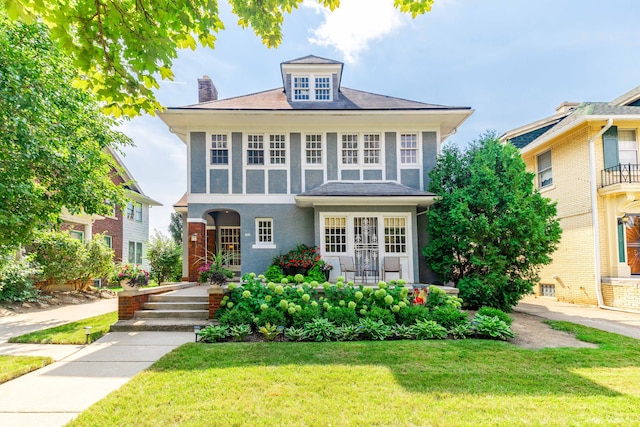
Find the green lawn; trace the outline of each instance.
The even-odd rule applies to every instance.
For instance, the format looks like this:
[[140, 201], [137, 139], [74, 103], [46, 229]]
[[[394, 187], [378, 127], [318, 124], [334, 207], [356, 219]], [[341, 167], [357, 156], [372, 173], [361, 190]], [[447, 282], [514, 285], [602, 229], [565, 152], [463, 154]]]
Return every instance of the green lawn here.
[[91, 326], [90, 341], [93, 342], [107, 333], [110, 326], [117, 321], [117, 312], [109, 313], [58, 326], [42, 330], [19, 336], [10, 338], [8, 342], [17, 343], [58, 344], [84, 344], [86, 341], [84, 326]]
[[366, 426], [373, 425], [396, 426], [423, 425], [450, 426], [515, 425], [640, 425], [640, 341], [571, 324], [554, 322], [555, 327], [577, 332], [579, 338], [600, 345], [597, 349], [564, 349], [525, 350], [504, 342], [477, 340], [453, 341], [408, 341], [332, 343], [259, 343], [187, 344], [173, 351], [121, 388], [83, 413], [71, 426], [158, 425], [202, 426]]
[[16, 356], [0, 355], [0, 384], [18, 377], [27, 373], [43, 367], [54, 362], [50, 357], [28, 356]]

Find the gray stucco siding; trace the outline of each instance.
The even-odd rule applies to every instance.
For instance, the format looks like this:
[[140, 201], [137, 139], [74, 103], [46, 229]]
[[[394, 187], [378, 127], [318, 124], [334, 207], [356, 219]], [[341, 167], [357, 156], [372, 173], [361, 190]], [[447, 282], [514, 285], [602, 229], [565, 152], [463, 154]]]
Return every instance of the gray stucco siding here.
[[383, 176], [382, 170], [364, 170], [363, 173], [363, 180], [382, 180], [382, 176]]
[[190, 139], [190, 159], [191, 163], [190, 172], [190, 179], [191, 183], [190, 188], [191, 193], [206, 193], [206, 164], [207, 160], [206, 149], [206, 132], [191, 132]]
[[242, 139], [243, 137], [241, 132], [233, 132], [232, 137], [232, 194], [242, 194], [243, 190], [243, 164]]
[[343, 170], [341, 173], [341, 180], [346, 180], [357, 181], [361, 179], [360, 176], [360, 170]]
[[221, 194], [228, 194], [229, 188], [228, 186], [229, 182], [229, 171], [225, 169], [211, 169], [210, 172], [210, 193]]
[[305, 170], [305, 191], [308, 191], [318, 187], [323, 184], [323, 170]]
[[269, 184], [269, 194], [287, 194], [287, 170], [268, 170]]
[[386, 168], [385, 169], [386, 175], [385, 179], [390, 180], [397, 180], [397, 162], [396, 139], [396, 132], [385, 132], [385, 139], [384, 143]]
[[423, 158], [423, 170], [424, 190], [427, 190], [430, 180], [429, 176], [429, 172], [435, 167], [437, 158], [437, 136], [436, 132], [422, 132]]
[[327, 144], [326, 142], [327, 148], [326, 154], [327, 158], [327, 179], [331, 181], [332, 180], [338, 180], [338, 168], [337, 137], [337, 133], [326, 133]]
[[[216, 209], [223, 210], [232, 210], [238, 212], [240, 219], [241, 253], [241, 265], [242, 273], [254, 272], [258, 274], [264, 273], [270, 264], [274, 256], [291, 250], [298, 244], [303, 243], [309, 245], [314, 245], [314, 214], [312, 208], [300, 208], [293, 204], [189, 204], [188, 218], [203, 218], [206, 212]], [[252, 248], [255, 243], [255, 218], [273, 218], [273, 232], [275, 249]]]
[[420, 173], [419, 169], [402, 169], [400, 172], [400, 182], [404, 185], [416, 189], [420, 190]]
[[290, 186], [292, 194], [298, 194], [302, 192], [301, 173], [301, 133], [291, 133], [289, 138], [290, 140], [290, 177], [291, 181]]
[[265, 194], [265, 171], [261, 170], [246, 170], [246, 194]]

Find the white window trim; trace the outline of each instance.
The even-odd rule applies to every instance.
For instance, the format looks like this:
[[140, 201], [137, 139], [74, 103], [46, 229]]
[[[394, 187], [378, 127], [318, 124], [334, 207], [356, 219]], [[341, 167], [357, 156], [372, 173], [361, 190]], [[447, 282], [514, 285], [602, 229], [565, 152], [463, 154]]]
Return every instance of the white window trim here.
[[[274, 222], [273, 218], [265, 217], [255, 217], [255, 242], [252, 246], [252, 249], [276, 249], [274, 231]], [[271, 224], [271, 242], [258, 242], [259, 234], [259, 223], [262, 221], [269, 221]]]
[[[337, 149], [338, 169], [341, 170], [382, 170], [384, 178], [385, 168], [385, 152], [384, 148], [385, 144], [385, 136], [384, 132], [376, 131], [368, 131], [346, 131], [338, 133]], [[342, 161], [342, 141], [343, 135], [357, 135], [358, 139], [358, 162], [351, 164], [344, 164]], [[380, 148], [379, 161], [378, 163], [364, 163], [364, 135], [379, 135]]]
[[[553, 176], [553, 159], [552, 150], [550, 149], [538, 154], [535, 156], [536, 162], [536, 173], [537, 189], [546, 189], [554, 185]], [[543, 170], [539, 170], [539, 157], [547, 153], [549, 153], [551, 163], [550, 167]], [[551, 183], [546, 185], [542, 185], [541, 177], [541, 173], [547, 170], [551, 170]]]
[[[303, 160], [302, 163], [305, 169], [325, 169], [326, 164], [327, 144], [326, 137], [326, 133], [322, 132], [308, 132], [302, 134], [301, 140], [301, 144], [302, 148], [301, 156]], [[321, 154], [320, 163], [307, 163], [306, 140], [307, 136], [311, 135], [321, 135]]]
[[[334, 92], [333, 81], [333, 74], [318, 73], [320, 74], [309, 73], [307, 74], [302, 73], [298, 74], [291, 74], [291, 102], [329, 102], [333, 101]], [[309, 95], [309, 99], [295, 99], [295, 89], [296, 91], [295, 82], [295, 78], [304, 78], [307, 77], [309, 82], [309, 88], [308, 86]], [[316, 99], [316, 83], [315, 78], [329, 78], [329, 99], [324, 100], [322, 99]]]
[[[399, 169], [407, 168], [412, 169], [420, 166], [422, 157], [422, 145], [421, 132], [415, 131], [403, 131], [401, 132], [397, 132], [397, 162]], [[402, 135], [408, 135], [412, 134], [416, 135], [416, 163], [402, 163], [402, 144], [401, 139]]]
[[[232, 163], [232, 145], [231, 134], [224, 132], [206, 132], [206, 152], [207, 164], [209, 169], [229, 169]], [[222, 135], [226, 137], [227, 144], [228, 164], [213, 164], [211, 161], [212, 139], [212, 135]]]

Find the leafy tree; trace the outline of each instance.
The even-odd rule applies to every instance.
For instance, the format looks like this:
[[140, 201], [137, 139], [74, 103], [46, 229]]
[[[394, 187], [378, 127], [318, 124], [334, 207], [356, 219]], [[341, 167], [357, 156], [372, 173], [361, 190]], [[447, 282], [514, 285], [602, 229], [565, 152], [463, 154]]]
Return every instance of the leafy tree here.
[[460, 297], [471, 307], [489, 306], [508, 311], [527, 293], [531, 291], [540, 267], [551, 262], [551, 255], [560, 241], [561, 230], [557, 220], [555, 203], [543, 197], [533, 187], [534, 174], [527, 172], [517, 149], [510, 144], [501, 144], [492, 132], [483, 135], [464, 152], [451, 145], [445, 148], [430, 176], [429, 190], [437, 194], [437, 201], [429, 211], [427, 231], [432, 238], [422, 252], [432, 269], [442, 280], [455, 282], [460, 290]]
[[[178, 49], [195, 49], [198, 43], [205, 47], [214, 48], [217, 33], [225, 27], [219, 18], [218, 0], [176, 0], [170, 1], [108, 0], [78, 0], [71, 2], [60, 0], [0, 0], [0, 6], [4, 5], [9, 17], [30, 22], [39, 19], [51, 28], [53, 37], [83, 76], [75, 82], [79, 87], [93, 91], [106, 101], [106, 107], [109, 112], [133, 115], [146, 111], [151, 113], [160, 107], [152, 91], [158, 87], [157, 77], [173, 80], [171, 66]], [[269, 48], [278, 46], [282, 39], [281, 27], [286, 13], [290, 13], [304, 0], [228, 0], [241, 28], [251, 27]], [[395, 8], [414, 17], [430, 10], [434, 0], [394, 0]], [[339, 0], [318, 0], [319, 3], [332, 10], [339, 6]]]
[[182, 214], [179, 212], [173, 212], [170, 217], [169, 232], [172, 238], [177, 245], [181, 246], [182, 244], [183, 231]]
[[156, 230], [154, 235], [150, 240], [147, 252], [147, 256], [150, 266], [150, 274], [159, 284], [167, 280], [180, 280], [182, 270], [181, 247], [174, 242], [172, 238], [167, 237]]
[[111, 130], [116, 123], [104, 115], [93, 96], [71, 86], [75, 71], [61, 50], [49, 39], [46, 27], [41, 24], [27, 25], [10, 21], [0, 13], [0, 247], [14, 248], [29, 241], [34, 230], [49, 228], [58, 221], [62, 208], [66, 207], [72, 213], [85, 212], [89, 214], [108, 214], [110, 209], [105, 203], [106, 199], [124, 206], [124, 190], [113, 183], [110, 177], [118, 166], [105, 149], [119, 147], [131, 142], [124, 134]]

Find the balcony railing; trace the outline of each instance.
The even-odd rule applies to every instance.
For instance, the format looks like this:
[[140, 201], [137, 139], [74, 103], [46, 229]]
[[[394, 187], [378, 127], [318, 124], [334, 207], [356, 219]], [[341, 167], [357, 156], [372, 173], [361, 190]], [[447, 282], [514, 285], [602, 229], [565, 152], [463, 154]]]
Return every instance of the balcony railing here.
[[623, 183], [640, 183], [640, 168], [638, 164], [620, 164], [601, 170], [601, 187], [605, 187], [611, 185]]

